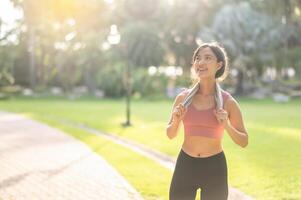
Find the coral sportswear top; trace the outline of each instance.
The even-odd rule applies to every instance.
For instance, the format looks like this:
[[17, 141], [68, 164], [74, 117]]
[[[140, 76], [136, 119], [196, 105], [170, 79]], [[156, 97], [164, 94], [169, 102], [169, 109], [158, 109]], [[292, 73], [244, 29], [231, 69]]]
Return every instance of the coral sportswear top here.
[[[183, 119], [184, 131], [185, 135], [194, 136], [203, 136], [205, 137], [221, 139], [223, 137], [224, 129], [222, 125], [218, 122], [216, 117], [212, 111], [216, 108], [214, 107], [203, 110], [198, 110], [192, 103], [187, 107], [187, 111]], [[224, 104], [231, 95], [227, 92], [223, 90], [222, 91], [222, 96]]]

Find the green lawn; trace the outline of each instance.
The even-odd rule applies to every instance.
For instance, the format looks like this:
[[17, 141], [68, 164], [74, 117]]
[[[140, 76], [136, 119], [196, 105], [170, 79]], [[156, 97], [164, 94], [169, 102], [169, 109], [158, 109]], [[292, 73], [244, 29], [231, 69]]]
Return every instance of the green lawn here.
[[[224, 148], [227, 157], [229, 172], [229, 181], [230, 185], [239, 189], [246, 193], [259, 199], [269, 200], [270, 199], [301, 199], [301, 172], [300, 168], [301, 164], [301, 136], [301, 101], [295, 101], [285, 104], [274, 103], [270, 100], [261, 101], [242, 99], [238, 99], [242, 109], [247, 129], [249, 133], [249, 144], [247, 148], [241, 148], [232, 142], [229, 136], [225, 133]], [[169, 113], [171, 109], [172, 101], [136, 101], [132, 103], [132, 119], [134, 126], [129, 128], [124, 128], [119, 125], [125, 121], [124, 116], [125, 110], [124, 101], [86, 99], [71, 101], [62, 99], [58, 100], [53, 99], [15, 99], [7, 101], [0, 101], [0, 109], [27, 114], [39, 119], [59, 122], [60, 119], [68, 119], [77, 122], [83, 123], [94, 128], [134, 140], [173, 156], [176, 156], [179, 151], [183, 137], [182, 130], [176, 139], [170, 141], [165, 135], [165, 126], [169, 117]], [[118, 169], [118, 165], [125, 165], [126, 162], [120, 164], [116, 162], [119, 158], [117, 156], [114, 164]], [[104, 151], [99, 153], [106, 156], [108, 152]], [[145, 164], [148, 168], [150, 164]], [[167, 187], [162, 184], [162, 187]]]

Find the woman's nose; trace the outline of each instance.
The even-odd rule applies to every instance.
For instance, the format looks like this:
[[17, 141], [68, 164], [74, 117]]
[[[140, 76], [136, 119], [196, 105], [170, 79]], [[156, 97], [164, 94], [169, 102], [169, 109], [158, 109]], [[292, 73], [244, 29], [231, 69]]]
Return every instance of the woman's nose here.
[[198, 62], [199, 65], [201, 65], [205, 63], [203, 59], [199, 59]]

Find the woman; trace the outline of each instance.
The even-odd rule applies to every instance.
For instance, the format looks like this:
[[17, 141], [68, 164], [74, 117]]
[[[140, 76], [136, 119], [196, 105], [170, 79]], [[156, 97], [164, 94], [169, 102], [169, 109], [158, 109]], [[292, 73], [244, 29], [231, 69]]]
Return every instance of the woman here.
[[[246, 147], [248, 144], [248, 135], [245, 128], [240, 108], [237, 102], [228, 92], [221, 90], [219, 92], [218, 81], [225, 78], [228, 70], [227, 55], [223, 48], [216, 43], [205, 43], [198, 47], [194, 53], [192, 61], [192, 69], [196, 76], [196, 84], [194, 88], [195, 92], [192, 92], [192, 89], [188, 89], [180, 93], [176, 98], [173, 107], [171, 117], [166, 130], [167, 135], [171, 140], [177, 135], [180, 123], [183, 122], [185, 135], [181, 150], [178, 156], [176, 165], [170, 187], [169, 196], [170, 200], [188, 200], [195, 199], [197, 189], [201, 187], [201, 200], [226, 200], [228, 195], [228, 186], [227, 165], [222, 144], [222, 136], [225, 129], [233, 141], [241, 147]], [[186, 97], [190, 97], [190, 102], [187, 104]], [[218, 92], [222, 95], [216, 99]], [[215, 107], [222, 102], [222, 106]]]

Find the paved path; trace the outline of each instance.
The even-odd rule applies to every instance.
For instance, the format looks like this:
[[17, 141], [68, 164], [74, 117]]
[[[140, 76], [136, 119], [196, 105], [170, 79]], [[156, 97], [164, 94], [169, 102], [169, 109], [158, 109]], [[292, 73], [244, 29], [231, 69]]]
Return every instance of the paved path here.
[[0, 112], [0, 200], [97, 200], [142, 200], [141, 196], [126, 181], [122, 176], [103, 159], [98, 155], [90, 150], [86, 145], [74, 139], [70, 136], [58, 130], [26, 118], [19, 115]]

